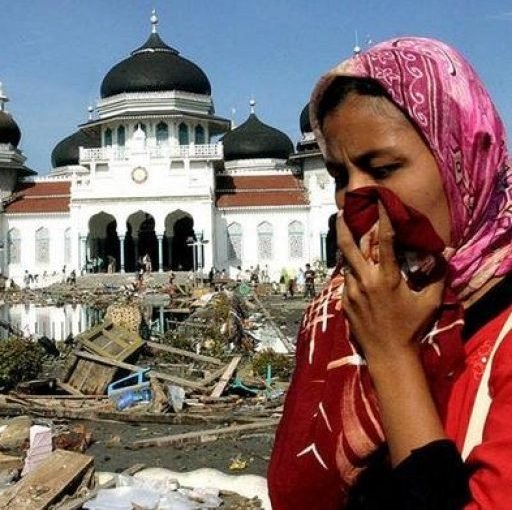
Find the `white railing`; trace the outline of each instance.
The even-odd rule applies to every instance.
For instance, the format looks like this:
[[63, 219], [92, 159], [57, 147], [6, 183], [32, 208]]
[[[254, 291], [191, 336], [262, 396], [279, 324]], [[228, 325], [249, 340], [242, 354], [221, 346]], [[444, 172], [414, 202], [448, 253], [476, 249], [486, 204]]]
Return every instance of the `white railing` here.
[[[141, 153], [153, 158], [223, 158], [223, 147], [221, 143], [215, 144], [166, 145], [154, 147], [148, 147]], [[80, 162], [120, 160], [127, 159], [130, 155], [131, 151], [127, 148], [100, 147], [96, 148], [84, 148], [80, 147], [79, 152]], [[141, 151], [133, 151], [140, 155]]]
[[217, 157], [221, 158], [223, 155], [223, 149], [222, 144], [200, 144], [160, 146], [149, 148], [148, 151], [151, 158], [200, 158]]
[[125, 148], [102, 147], [94, 148], [87, 148], [79, 147], [79, 157], [81, 162], [90, 161], [98, 161], [119, 160], [126, 159], [126, 152], [127, 152]]

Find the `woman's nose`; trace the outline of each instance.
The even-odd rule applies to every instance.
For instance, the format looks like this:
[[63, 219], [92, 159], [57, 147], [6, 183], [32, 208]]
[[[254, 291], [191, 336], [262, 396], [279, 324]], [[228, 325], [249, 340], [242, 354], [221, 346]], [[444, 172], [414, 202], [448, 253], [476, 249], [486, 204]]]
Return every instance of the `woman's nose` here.
[[346, 188], [346, 191], [352, 191], [359, 188], [367, 186], [372, 186], [376, 185], [375, 179], [368, 173], [363, 171], [356, 168], [351, 168], [348, 172], [348, 180]]

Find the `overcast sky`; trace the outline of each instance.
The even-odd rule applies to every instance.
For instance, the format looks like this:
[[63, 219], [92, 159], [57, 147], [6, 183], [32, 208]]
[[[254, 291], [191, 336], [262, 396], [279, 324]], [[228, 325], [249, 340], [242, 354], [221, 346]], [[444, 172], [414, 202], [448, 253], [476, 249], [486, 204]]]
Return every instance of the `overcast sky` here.
[[500, 0], [358, 0], [352, 2], [337, 0], [151, 0], [0, 0], [0, 78], [11, 101], [7, 106], [19, 124], [23, 134], [21, 147], [28, 159], [27, 165], [44, 175], [50, 168], [50, 154], [56, 143], [76, 130], [77, 125], [87, 120], [87, 107], [98, 100], [101, 81], [110, 68], [143, 43], [150, 33], [149, 19], [153, 6], [158, 10], [160, 36], [184, 56], [199, 65], [210, 79], [217, 114], [241, 122], [248, 116], [250, 97], [257, 100], [257, 113], [261, 120], [286, 132], [295, 143], [299, 136], [299, 115], [318, 76], [351, 53], [357, 29], [360, 45], [365, 47], [368, 39], [378, 42], [397, 35], [421, 35], [439, 38], [459, 48], [474, 65], [489, 88], [510, 132], [512, 132], [512, 1]]

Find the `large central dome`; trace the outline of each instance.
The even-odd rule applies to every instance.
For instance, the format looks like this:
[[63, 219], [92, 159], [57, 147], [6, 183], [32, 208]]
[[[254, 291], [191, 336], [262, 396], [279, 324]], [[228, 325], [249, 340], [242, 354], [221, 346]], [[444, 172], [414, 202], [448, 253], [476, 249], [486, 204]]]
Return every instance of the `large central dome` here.
[[105, 98], [122, 93], [171, 91], [175, 90], [207, 95], [211, 95], [211, 85], [205, 73], [194, 63], [180, 56], [178, 51], [166, 44], [160, 37], [156, 31], [157, 17], [153, 14], [151, 20], [153, 27], [152, 33], [144, 45], [132, 52], [131, 56], [114, 66], [106, 75], [101, 86], [101, 97]]

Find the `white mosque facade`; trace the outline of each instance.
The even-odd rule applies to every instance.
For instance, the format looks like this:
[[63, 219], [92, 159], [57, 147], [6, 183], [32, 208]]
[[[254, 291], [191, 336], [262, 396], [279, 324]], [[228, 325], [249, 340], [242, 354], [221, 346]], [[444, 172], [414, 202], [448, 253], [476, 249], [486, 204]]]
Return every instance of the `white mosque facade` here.
[[0, 264], [2, 274], [20, 283], [25, 271], [39, 275], [75, 269], [78, 273], [90, 269], [93, 261], [101, 261], [101, 270], [106, 270], [109, 260], [117, 272], [134, 272], [137, 259], [146, 254], [150, 256], [154, 271], [229, 268], [267, 267], [272, 278], [277, 279], [282, 268], [297, 269], [309, 262], [326, 261], [328, 254], [328, 219], [334, 212], [334, 185], [326, 170], [309, 126], [307, 107], [303, 110], [300, 121], [303, 136], [295, 148], [287, 135], [259, 120], [251, 103], [251, 113], [244, 123], [232, 130], [230, 121], [215, 113], [210, 84], [203, 71], [164, 42], [156, 31], [158, 19], [153, 14], [151, 33], [146, 43], [110, 70], [101, 84], [101, 98], [87, 120], [75, 133], [58, 143], [52, 154], [52, 172], [41, 178], [25, 166], [25, 159], [18, 147], [21, 134], [16, 122], [5, 110], [6, 97], [0, 92]]

